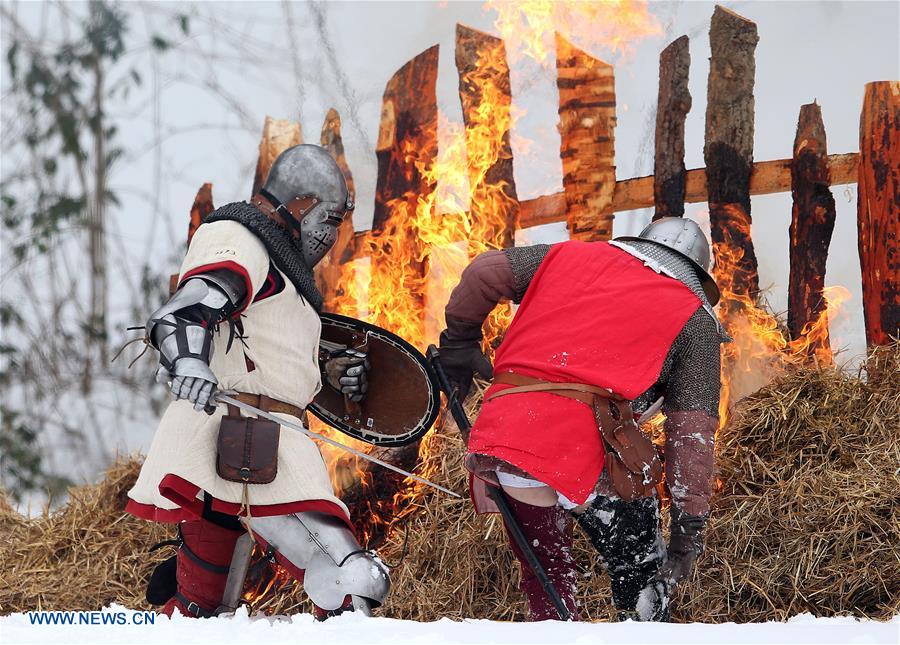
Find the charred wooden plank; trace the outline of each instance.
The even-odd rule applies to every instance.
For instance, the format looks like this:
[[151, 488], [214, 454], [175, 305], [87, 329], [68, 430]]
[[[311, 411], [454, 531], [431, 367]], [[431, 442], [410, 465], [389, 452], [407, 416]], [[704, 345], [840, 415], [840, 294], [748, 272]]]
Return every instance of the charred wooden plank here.
[[[827, 140], [820, 107], [815, 102], [801, 107], [793, 149], [792, 178], [793, 209], [790, 230], [790, 267], [788, 291], [788, 328], [792, 339], [799, 339], [818, 318], [824, 315], [825, 305], [823, 294], [827, 256], [836, 218], [835, 201], [830, 189], [830, 180], [827, 161]], [[809, 353], [823, 358], [831, 356], [826, 322], [822, 335], [817, 335], [809, 344]]]
[[[338, 231], [338, 236], [332, 248], [315, 268], [317, 284], [323, 295], [326, 306], [330, 306], [338, 294], [342, 292], [341, 276], [342, 272], [342, 258], [355, 237], [352, 212], [347, 214]], [[333, 107], [326, 115], [321, 132], [320, 143], [336, 160], [343, 173], [348, 185], [351, 199], [355, 202], [355, 186], [352, 174], [346, 159], [341, 133], [341, 119], [337, 111]]]
[[720, 6], [716, 6], [711, 22], [710, 35], [711, 52], [706, 119], [706, 131], [704, 151], [712, 238], [717, 266], [729, 271], [732, 281], [731, 290], [737, 295], [755, 296], [758, 291], [757, 261], [750, 233], [750, 181], [753, 154], [755, 49], [758, 39], [756, 24]]
[[415, 57], [398, 70], [387, 83], [384, 93], [380, 127], [376, 150], [378, 165], [375, 204], [372, 231], [377, 233], [383, 230], [397, 199], [402, 199], [413, 212], [417, 199], [433, 191], [436, 184], [423, 176], [419, 168], [433, 166], [437, 156], [437, 118], [436, 85], [439, 48], [436, 44]]
[[255, 195], [265, 182], [272, 164], [279, 154], [289, 147], [302, 143], [300, 124], [292, 121], [275, 119], [267, 116], [265, 120], [259, 148], [259, 155], [251, 195]]
[[671, 216], [684, 216], [686, 171], [684, 161], [685, 147], [684, 138], [686, 117], [691, 108], [692, 100], [688, 87], [688, 79], [690, 63], [689, 40], [685, 34], [674, 41], [661, 52], [660, 59], [660, 74], [655, 135], [654, 190], [655, 213], [652, 219]]
[[[213, 204], [212, 191], [212, 183], [204, 183], [198, 191], [191, 209], [190, 216], [187, 239], [188, 246], [194, 234], [204, 220], [215, 208]], [[170, 296], [174, 294], [178, 286], [179, 273], [170, 275], [169, 286], [169, 290]]]
[[613, 215], [612, 205], [615, 186], [614, 131], [616, 123], [616, 107], [613, 66], [584, 53], [557, 33], [556, 42], [561, 146], [560, 153], [563, 169], [563, 185], [567, 207], [566, 217], [571, 238], [585, 240], [605, 240], [611, 238]]
[[212, 183], [204, 183], [198, 191], [191, 209], [190, 219], [187, 239], [189, 244], [198, 227], [202, 224], [205, 219], [215, 208], [213, 204], [212, 191]]
[[860, 124], [860, 155], [858, 185], [858, 242], [862, 281], [863, 305], [867, 343], [871, 345], [889, 344], [891, 336], [900, 336], [900, 81], [881, 81], [866, 84]]
[[[428, 174], [437, 158], [437, 114], [436, 85], [439, 49], [436, 44], [409, 61], [392, 76], [385, 88], [377, 148], [378, 169], [372, 233], [366, 238], [363, 247], [372, 258], [371, 273], [372, 277], [369, 304], [375, 306], [373, 322], [391, 328], [389, 319], [394, 314], [379, 284], [379, 275], [390, 275], [396, 292], [403, 292], [416, 303], [416, 310], [422, 313], [419, 323], [424, 337], [424, 287], [426, 267], [416, 226], [417, 217], [433, 217], [433, 193], [436, 187], [436, 180]], [[427, 208], [431, 211], [419, 213], [420, 208]]]
[[[483, 242], [494, 248], [505, 248], [513, 246], [518, 212], [518, 200], [513, 170], [513, 157], [510, 142], [510, 118], [511, 95], [509, 69], [503, 40], [458, 23], [456, 34], [456, 62], [459, 78], [459, 93], [466, 132], [468, 175], [471, 195], [469, 217], [479, 232]], [[484, 113], [485, 102], [490, 102], [489, 114]], [[488, 159], [480, 159], [483, 154], [489, 155]]]

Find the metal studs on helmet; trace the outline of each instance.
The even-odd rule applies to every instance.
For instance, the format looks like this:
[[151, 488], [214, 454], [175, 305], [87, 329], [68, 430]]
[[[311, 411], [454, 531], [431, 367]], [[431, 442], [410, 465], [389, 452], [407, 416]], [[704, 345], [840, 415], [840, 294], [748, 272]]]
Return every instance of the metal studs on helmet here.
[[709, 272], [711, 258], [710, 245], [705, 235], [697, 223], [690, 219], [681, 217], [663, 217], [647, 225], [637, 237], [631, 236], [623, 236], [615, 239], [620, 240], [642, 240], [654, 243], [668, 248], [689, 260], [697, 271], [704, 290], [711, 304], [715, 305], [718, 301], [720, 296], [719, 290], [713, 278]]
[[287, 149], [278, 156], [272, 166], [261, 192], [272, 204], [288, 225], [296, 233], [305, 263], [310, 269], [321, 260], [336, 241], [338, 229], [347, 213], [354, 208], [343, 173], [331, 155], [321, 146], [302, 144]]

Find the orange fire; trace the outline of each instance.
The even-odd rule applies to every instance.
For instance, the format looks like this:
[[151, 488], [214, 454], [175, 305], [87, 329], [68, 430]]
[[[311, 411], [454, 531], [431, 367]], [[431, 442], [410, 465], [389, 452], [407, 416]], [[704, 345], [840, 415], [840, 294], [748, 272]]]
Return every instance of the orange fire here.
[[[366, 259], [344, 265], [341, 277], [343, 291], [326, 305], [329, 310], [363, 318], [399, 334], [420, 349], [437, 340], [437, 333], [444, 327], [443, 309], [468, 260], [485, 250], [501, 247], [509, 212], [517, 206], [506, 193], [502, 184], [487, 181], [488, 172], [506, 152], [504, 140], [513, 124], [508, 96], [493, 82], [497, 71], [507, 68], [502, 46], [480, 52], [476, 67], [464, 80], [477, 88], [481, 98], [466, 128], [441, 120], [443, 143], [433, 166], [417, 159], [417, 142], [407, 140], [404, 151], [434, 191], [421, 195], [406, 195], [388, 204], [390, 215], [383, 230], [366, 234], [363, 246]], [[372, 485], [372, 472], [351, 455], [322, 446], [337, 491]], [[422, 493], [420, 486], [408, 482], [392, 500], [383, 500], [370, 509], [374, 525], [396, 522]], [[486, 338], [490, 340], [506, 327], [512, 315], [510, 306], [500, 307], [488, 320]], [[418, 459], [423, 477], [431, 477], [440, 460], [429, 458], [427, 443]], [[372, 446], [354, 442], [354, 447], [372, 452]], [[470, 215], [475, 209], [481, 214], [477, 219]], [[329, 432], [320, 425], [316, 431]]]
[[[847, 289], [840, 286], [825, 288], [823, 294], [825, 306], [817, 319], [806, 325], [798, 338], [791, 340], [784, 326], [777, 318], [737, 284], [743, 252], [739, 245], [733, 244], [726, 229], [725, 242], [715, 245], [716, 264], [713, 273], [721, 292], [719, 318], [734, 342], [722, 345], [722, 392], [720, 402], [720, 428], [726, 424], [731, 406], [734, 402], [760, 389], [788, 367], [815, 361], [821, 364], [831, 364], [833, 359], [828, 339], [828, 325], [842, 305], [851, 297]], [[738, 225], [733, 219], [731, 224], [749, 236], [749, 224]]]
[[543, 65], [549, 64], [554, 48], [553, 41], [555, 31], [585, 50], [607, 50], [615, 56], [628, 55], [638, 40], [663, 34], [659, 20], [649, 10], [648, 2], [634, 0], [607, 0], [599, 2], [546, 0], [486, 0], [485, 9], [496, 12], [497, 16], [494, 26], [512, 47], [513, 51], [533, 59]]
[[[435, 190], [422, 195], [406, 195], [388, 204], [390, 214], [382, 231], [366, 233], [360, 244], [360, 259], [342, 265], [339, 293], [326, 304], [327, 310], [364, 319], [391, 330], [421, 349], [436, 341], [438, 332], [443, 328], [443, 308], [465, 265], [478, 253], [502, 246], [510, 209], [518, 208], [499, 183], [488, 180], [490, 170], [508, 152], [504, 141], [515, 122], [515, 113], [506, 94], [492, 83], [498, 70], [506, 70], [507, 62], [501, 47], [480, 52], [477, 65], [465, 80], [475, 86], [481, 99], [467, 127], [440, 120], [441, 147], [433, 165], [418, 158], [419, 142], [406, 140], [403, 153]], [[808, 352], [827, 331], [827, 321], [848, 291], [835, 287], [825, 294], [829, 307], [799, 340], [787, 341], [775, 317], [733, 287], [733, 268], [741, 260], [728, 247], [717, 249], [716, 276], [722, 292], [723, 323], [736, 342], [723, 347], [721, 424], [725, 423], [730, 402], [758, 388], [787, 365], [808, 359]], [[499, 14], [495, 26], [512, 49], [544, 62], [549, 58], [555, 30], [585, 49], [601, 47], [622, 55], [637, 39], [661, 33], [661, 27], [644, 2], [553, 2], [549, 0], [514, 2], [488, 0], [486, 8]], [[390, 532], [398, 520], [414, 511], [424, 491], [421, 485], [407, 480], [390, 499], [365, 499], [370, 525], [360, 527], [362, 544], [366, 545], [376, 529]], [[372, 469], [352, 455], [326, 445], [320, 445], [337, 494], [378, 486]], [[486, 325], [486, 349], [506, 328], [513, 314], [510, 307], [499, 307]], [[420, 475], [432, 479], [439, 466], [433, 442], [424, 443], [417, 462]], [[315, 431], [335, 437], [355, 448], [384, 457], [384, 450], [353, 440], [312, 419]], [[259, 601], [285, 583], [280, 573], [273, 581], [265, 580], [244, 598]], [[817, 360], [831, 360], [827, 349], [815, 349]], [[658, 438], [661, 416], [652, 421]]]
[[[397, 333], [421, 349], [435, 341], [444, 324], [443, 308], [468, 261], [481, 252], [503, 246], [510, 215], [517, 207], [500, 182], [489, 181], [489, 172], [508, 152], [506, 141], [516, 116], [508, 96], [493, 80], [509, 72], [503, 43], [480, 52], [476, 67], [460, 81], [475, 89], [480, 99], [465, 127], [440, 120], [441, 144], [435, 164], [424, 163], [418, 156], [419, 142], [406, 140], [403, 155], [436, 190], [422, 195], [406, 195], [388, 204], [390, 215], [383, 230], [366, 234], [362, 245], [364, 258], [343, 266], [340, 284], [344, 290], [327, 305], [330, 310], [365, 319]], [[547, 50], [538, 48], [545, 37], [552, 40], [555, 29], [588, 44], [603, 45], [621, 54], [632, 41], [660, 31], [645, 2], [596, 3], [531, 1], [520, 3], [487, 3], [486, 8], [498, 12], [497, 28], [508, 41], [533, 56], [546, 56]], [[372, 485], [372, 474], [355, 457], [322, 447], [337, 491]], [[374, 522], [390, 522], [407, 503], [421, 494], [420, 486], [409, 484], [387, 508], [376, 508]], [[486, 350], [492, 352], [491, 343], [507, 327], [512, 315], [511, 306], [499, 307], [485, 325]], [[439, 462], [423, 452], [418, 457], [423, 476], [429, 477]], [[518, 29], [513, 22], [524, 18], [529, 29]], [[316, 431], [329, 432], [320, 425]]]

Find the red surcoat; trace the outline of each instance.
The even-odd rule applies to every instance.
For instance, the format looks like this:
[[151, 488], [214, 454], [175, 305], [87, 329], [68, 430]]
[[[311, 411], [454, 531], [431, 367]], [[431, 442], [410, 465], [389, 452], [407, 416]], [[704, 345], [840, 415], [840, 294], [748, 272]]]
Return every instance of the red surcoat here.
[[[669, 349], [689, 317], [701, 306], [700, 299], [681, 282], [645, 266], [641, 260], [605, 242], [570, 241], [552, 246], [534, 277], [495, 357], [495, 373], [510, 371], [554, 382], [578, 382], [609, 388], [630, 400], [640, 395], [656, 382]], [[491, 456], [509, 463], [559, 491], [575, 503], [583, 503], [594, 488], [604, 465], [604, 448], [590, 408], [580, 402], [549, 393], [524, 393], [486, 401], [492, 392], [510, 386], [499, 384], [492, 386], [469, 438], [468, 453]]]

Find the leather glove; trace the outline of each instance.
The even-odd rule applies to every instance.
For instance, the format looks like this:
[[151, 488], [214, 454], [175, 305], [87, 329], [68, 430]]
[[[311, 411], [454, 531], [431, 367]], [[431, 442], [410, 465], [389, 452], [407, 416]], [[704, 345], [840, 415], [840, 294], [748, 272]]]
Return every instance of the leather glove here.
[[214, 408], [213, 398], [218, 380], [205, 362], [197, 358], [185, 357], [176, 360], [172, 374], [160, 369], [171, 379], [170, 390], [175, 399], [186, 399], [194, 404], [194, 410], [210, 412], [209, 407]]
[[352, 349], [346, 349], [328, 359], [324, 364], [323, 372], [327, 383], [343, 394], [349, 397], [351, 401], [356, 402], [362, 401], [368, 389], [367, 371], [371, 368], [366, 353]]
[[464, 401], [471, 387], [475, 372], [484, 379], [493, 379], [493, 369], [489, 360], [482, 351], [481, 346], [482, 335], [481, 330], [481, 325], [456, 319], [448, 316], [447, 321], [447, 328], [441, 333], [439, 351], [441, 363], [451, 384], [457, 387], [460, 401]]
[[704, 538], [704, 531], [708, 515], [698, 516], [689, 515], [673, 505], [670, 510], [671, 516], [671, 534], [666, 559], [653, 579], [673, 586], [690, 576], [695, 560], [703, 552]]

